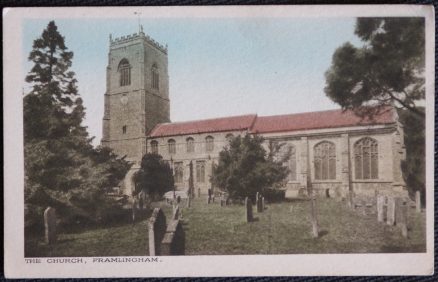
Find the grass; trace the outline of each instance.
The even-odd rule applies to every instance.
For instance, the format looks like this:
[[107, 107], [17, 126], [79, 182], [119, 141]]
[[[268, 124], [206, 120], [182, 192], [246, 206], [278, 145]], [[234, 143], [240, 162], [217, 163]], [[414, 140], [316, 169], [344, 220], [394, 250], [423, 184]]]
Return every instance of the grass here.
[[[318, 201], [318, 217], [320, 229], [320, 238], [311, 238], [310, 206], [308, 201], [298, 201], [269, 204], [263, 213], [258, 213], [254, 210], [255, 222], [245, 223], [244, 207], [239, 205], [220, 207], [218, 203], [207, 205], [206, 200], [195, 199], [191, 208], [183, 208], [183, 222], [186, 238], [186, 255], [276, 254], [335, 253], [375, 253], [408, 252], [425, 252], [425, 214], [416, 214], [414, 209], [409, 211], [409, 239], [403, 238], [398, 227], [376, 222], [376, 215], [363, 215], [347, 208], [344, 204], [331, 199], [322, 199]], [[57, 243], [52, 246], [46, 245], [41, 237], [26, 238], [26, 256], [137, 256], [148, 255], [147, 219], [133, 225], [129, 223], [111, 227], [102, 228], [67, 234], [59, 234]], [[161, 202], [154, 205], [162, 207], [169, 220], [173, 208]]]

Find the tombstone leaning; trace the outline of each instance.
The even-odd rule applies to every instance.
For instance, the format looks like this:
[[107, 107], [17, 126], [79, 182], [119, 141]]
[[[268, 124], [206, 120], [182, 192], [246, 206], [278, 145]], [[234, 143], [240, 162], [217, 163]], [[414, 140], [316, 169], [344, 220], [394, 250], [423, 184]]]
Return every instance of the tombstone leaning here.
[[261, 200], [262, 205], [262, 209], [264, 212], [265, 208], [265, 199], [263, 196]]
[[45, 235], [45, 240], [47, 244], [51, 244], [55, 243], [57, 239], [56, 228], [56, 211], [53, 207], [49, 207], [45, 210], [44, 215]]
[[164, 214], [160, 208], [155, 208], [149, 220], [148, 225], [149, 247], [149, 256], [156, 256], [161, 254], [161, 242], [163, 238], [166, 231], [166, 218]]

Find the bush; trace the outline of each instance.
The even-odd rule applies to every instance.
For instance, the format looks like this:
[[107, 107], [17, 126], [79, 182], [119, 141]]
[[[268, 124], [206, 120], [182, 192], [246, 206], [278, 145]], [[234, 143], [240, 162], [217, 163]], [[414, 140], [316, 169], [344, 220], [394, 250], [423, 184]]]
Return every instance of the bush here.
[[272, 203], [273, 202], [280, 202], [284, 200], [285, 198], [285, 190], [273, 189], [265, 189], [263, 193], [263, 197], [268, 201]]

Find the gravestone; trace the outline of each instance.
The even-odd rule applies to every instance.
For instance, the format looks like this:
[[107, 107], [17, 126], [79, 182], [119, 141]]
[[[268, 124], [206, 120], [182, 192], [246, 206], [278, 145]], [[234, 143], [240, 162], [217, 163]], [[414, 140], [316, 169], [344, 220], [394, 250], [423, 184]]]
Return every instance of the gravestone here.
[[381, 195], [378, 195], [377, 198], [377, 218], [378, 222], [384, 222], [384, 212], [385, 200], [385, 196]]
[[406, 238], [408, 237], [408, 205], [406, 201], [402, 201], [401, 204], [401, 205], [398, 210], [399, 210], [400, 215], [399, 217], [399, 221], [397, 225], [400, 226], [402, 234], [403, 237]]
[[315, 195], [311, 195], [311, 212], [312, 230], [312, 234], [313, 238], [318, 238], [319, 236], [319, 229], [317, 215], [317, 204], [316, 197]]
[[212, 198], [212, 203], [216, 202], [215, 201], [215, 197], [213, 193]]
[[146, 208], [146, 202], [147, 204], [146, 197], [146, 193], [143, 191], [142, 191], [138, 194], [139, 202], [139, 209], [142, 210]]
[[132, 208], [132, 223], [134, 224], [136, 222], [137, 216], [137, 207], [138, 203], [136, 198], [133, 198], [132, 205], [131, 210]]
[[415, 196], [416, 212], [419, 212], [420, 214], [421, 210], [421, 199], [420, 195], [421, 197], [420, 191], [416, 191]]
[[362, 209], [362, 213], [365, 217], [367, 214], [367, 209], [366, 202], [363, 198], [363, 200], [361, 200]]
[[264, 212], [265, 208], [265, 199], [266, 198], [262, 197], [262, 202], [261, 200], [262, 205], [262, 209]]
[[174, 220], [178, 220], [180, 216], [180, 210], [178, 205], [174, 207], [173, 212], [172, 219]]
[[387, 200], [387, 224], [390, 225], [394, 225], [395, 223], [395, 201], [394, 197], [388, 197]]
[[44, 215], [45, 235], [45, 240], [47, 244], [51, 244], [55, 243], [57, 239], [56, 228], [56, 211], [53, 207], [49, 207], [45, 210]]
[[161, 242], [163, 238], [166, 231], [166, 218], [164, 214], [160, 208], [155, 208], [149, 220], [148, 224], [149, 246], [149, 256], [157, 256], [161, 254]]
[[245, 210], [246, 222], [250, 222], [253, 221], [253, 210], [251, 199], [250, 200], [247, 196], [245, 199]]
[[262, 212], [261, 194], [257, 193], [256, 196], [256, 208], [258, 213]]
[[184, 255], [185, 253], [185, 235], [182, 224], [180, 220], [171, 220], [168, 225], [165, 233], [163, 238], [161, 242], [161, 255], [165, 256]]

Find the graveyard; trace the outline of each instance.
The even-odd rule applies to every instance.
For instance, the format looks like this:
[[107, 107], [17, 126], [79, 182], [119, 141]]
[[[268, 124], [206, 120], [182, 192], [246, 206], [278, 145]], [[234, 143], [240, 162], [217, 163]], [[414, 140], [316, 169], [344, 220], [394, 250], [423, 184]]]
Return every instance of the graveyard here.
[[[370, 253], [425, 252], [425, 213], [416, 211], [414, 206], [406, 206], [407, 234], [402, 234], [403, 227], [382, 222], [378, 213], [364, 210], [365, 206], [350, 209], [346, 203], [332, 198], [317, 197], [318, 238], [312, 235], [311, 201], [305, 199], [266, 204], [262, 212], [256, 205], [252, 205], [252, 217], [248, 220], [247, 207], [242, 204], [221, 205], [218, 200], [208, 203], [204, 196], [191, 200], [190, 208], [184, 198], [179, 204], [178, 224], [184, 232], [184, 255], [221, 255], [244, 254], [296, 254], [329, 253]], [[25, 257], [92, 256], [150, 256], [150, 223], [153, 208], [155, 213], [160, 207], [167, 220], [169, 230], [174, 215], [174, 206], [164, 201], [153, 203], [144, 216], [137, 216], [134, 223], [129, 216], [126, 221], [115, 222], [111, 226], [97, 227], [89, 227], [67, 232], [57, 228], [56, 242], [47, 244], [43, 235], [26, 238]], [[162, 247], [164, 251], [164, 238]]]

